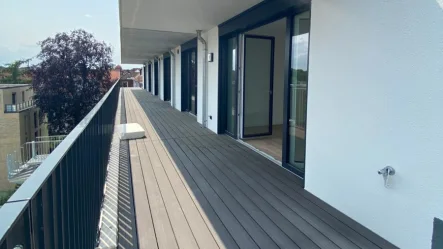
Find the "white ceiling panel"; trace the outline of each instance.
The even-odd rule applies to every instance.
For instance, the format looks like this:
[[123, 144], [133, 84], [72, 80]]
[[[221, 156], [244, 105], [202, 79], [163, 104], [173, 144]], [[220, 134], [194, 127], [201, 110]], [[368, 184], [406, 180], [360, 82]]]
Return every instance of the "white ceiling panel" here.
[[208, 30], [261, 2], [263, 0], [120, 0], [120, 24], [121, 28], [130, 28], [143, 29], [189, 33], [194, 33], [196, 29], [204, 30]]
[[195, 37], [196, 35], [196, 30], [208, 30], [237, 15], [262, 1], [263, 0], [119, 0], [120, 19], [121, 57], [124, 64], [133, 64], [142, 63], [171, 49]]
[[195, 34], [157, 31], [138, 29], [133, 29], [123, 28], [121, 31], [121, 55], [123, 64], [138, 64], [149, 60], [172, 49], [181, 44], [197, 36]]

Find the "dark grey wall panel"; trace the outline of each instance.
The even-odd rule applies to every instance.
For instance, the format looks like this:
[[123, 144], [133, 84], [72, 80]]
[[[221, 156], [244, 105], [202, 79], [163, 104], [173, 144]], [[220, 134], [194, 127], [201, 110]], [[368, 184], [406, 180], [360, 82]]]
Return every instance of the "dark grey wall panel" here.
[[189, 49], [196, 48], [197, 46], [197, 38], [194, 38], [186, 42], [181, 45], [181, 50], [182, 52]]

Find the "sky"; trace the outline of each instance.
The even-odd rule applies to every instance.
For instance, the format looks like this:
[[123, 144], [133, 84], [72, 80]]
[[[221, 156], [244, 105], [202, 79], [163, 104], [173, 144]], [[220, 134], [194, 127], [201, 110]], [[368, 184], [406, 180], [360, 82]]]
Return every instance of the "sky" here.
[[[37, 43], [59, 32], [67, 32], [77, 29], [83, 29], [93, 34], [97, 40], [104, 41], [113, 48], [113, 63], [116, 65], [121, 63], [120, 50], [119, 21], [118, 0], [104, 1], [106, 0], [77, 0], [73, 1], [63, 0], [0, 0], [0, 66], [17, 60], [30, 58], [38, 54], [40, 49]], [[123, 65], [123, 68], [132, 68], [141, 65]]]

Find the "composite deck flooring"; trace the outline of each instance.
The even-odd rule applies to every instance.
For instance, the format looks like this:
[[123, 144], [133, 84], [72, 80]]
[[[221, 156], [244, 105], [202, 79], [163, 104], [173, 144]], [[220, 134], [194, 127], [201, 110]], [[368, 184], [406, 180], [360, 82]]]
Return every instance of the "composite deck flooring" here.
[[224, 135], [217, 135], [198, 124], [195, 117], [172, 108], [169, 103], [162, 101], [143, 90], [124, 88], [127, 123], [137, 122], [146, 130], [146, 138], [129, 141], [130, 159], [139, 248], [144, 249], [194, 248], [207, 249], [218, 248], [234, 249], [321, 248], [397, 248], [362, 226], [305, 191], [300, 184], [300, 180], [294, 175], [229, 137]]

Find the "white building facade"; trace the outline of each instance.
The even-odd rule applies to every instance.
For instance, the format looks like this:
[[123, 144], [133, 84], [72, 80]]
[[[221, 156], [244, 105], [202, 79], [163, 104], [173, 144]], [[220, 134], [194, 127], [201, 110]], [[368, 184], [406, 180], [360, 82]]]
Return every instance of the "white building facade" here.
[[218, 134], [225, 134], [252, 148], [275, 163], [291, 171], [302, 179], [306, 190], [399, 248], [414, 249], [437, 248], [436, 232], [443, 233], [436, 225], [443, 217], [443, 5], [439, 0], [416, 1], [291, 0], [194, 1], [152, 0], [142, 1], [120, 0], [122, 63], [144, 64], [145, 89], [180, 111], [189, 112], [203, 126]]

